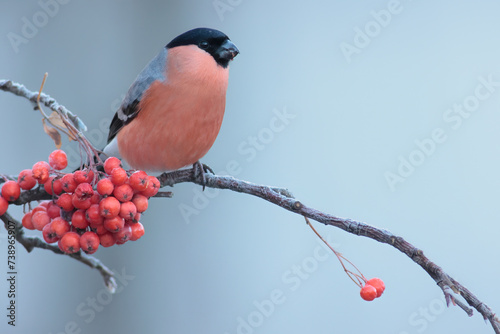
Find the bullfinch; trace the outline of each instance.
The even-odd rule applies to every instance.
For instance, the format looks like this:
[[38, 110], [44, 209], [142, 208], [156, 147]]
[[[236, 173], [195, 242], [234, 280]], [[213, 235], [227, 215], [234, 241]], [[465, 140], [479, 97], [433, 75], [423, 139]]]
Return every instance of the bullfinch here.
[[160, 172], [176, 170], [191, 165], [202, 165], [198, 162], [212, 146], [219, 132], [225, 110], [226, 92], [228, 84], [229, 62], [240, 52], [225, 34], [215, 29], [198, 28], [186, 32], [175, 38], [163, 48], [140, 73], [130, 87], [120, 107], [117, 111], [110, 125], [107, 145], [103, 151], [106, 155], [118, 157], [125, 161], [130, 167], [151, 172]]

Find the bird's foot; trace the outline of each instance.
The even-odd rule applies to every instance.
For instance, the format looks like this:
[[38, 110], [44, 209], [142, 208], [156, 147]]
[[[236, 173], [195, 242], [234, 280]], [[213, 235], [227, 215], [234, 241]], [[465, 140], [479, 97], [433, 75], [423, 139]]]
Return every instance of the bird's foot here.
[[212, 169], [208, 166], [204, 164], [203, 164], [199, 161], [197, 161], [197, 162], [193, 164], [193, 171], [195, 178], [197, 178], [200, 172], [201, 176], [201, 184], [204, 192], [205, 189], [206, 183], [206, 178], [205, 173], [211, 172], [209, 173], [215, 174]]
[[214, 175], [215, 175], [215, 173], [212, 169], [212, 168], [205, 164], [202, 164], [203, 169], [205, 173], [210, 173]]

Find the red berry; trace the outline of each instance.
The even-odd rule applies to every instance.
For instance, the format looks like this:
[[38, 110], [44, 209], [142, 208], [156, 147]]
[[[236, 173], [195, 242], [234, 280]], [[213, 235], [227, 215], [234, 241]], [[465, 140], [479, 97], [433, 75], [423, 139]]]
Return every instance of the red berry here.
[[64, 252], [63, 247], [62, 249], [61, 239], [59, 239], [58, 242], [58, 246], [61, 251]]
[[377, 291], [377, 298], [381, 296], [383, 293], [385, 289], [385, 285], [383, 281], [381, 279], [377, 278], [372, 278], [366, 282], [366, 285], [370, 285], [374, 287]]
[[48, 223], [50, 224], [45, 225], [42, 231], [43, 237], [45, 241], [46, 242], [50, 244], [51, 243], [53, 243], [59, 240], [59, 238], [55, 232], [52, 228], [52, 223]]
[[94, 178], [94, 174], [92, 170], [86, 169], [82, 169], [84, 170], [79, 170], [74, 172], [73, 176], [76, 183], [78, 184], [86, 182], [87, 183], [92, 183]]
[[70, 224], [65, 220], [60, 217], [56, 217], [58, 218], [54, 218], [50, 224], [52, 225], [52, 229], [56, 234], [60, 239], [64, 234], [65, 234], [70, 231]]
[[124, 227], [119, 230], [113, 235], [117, 244], [123, 244], [131, 238], [132, 234], [132, 230], [130, 226], [131, 225], [125, 225]]
[[129, 179], [129, 183], [131, 187], [132, 187], [134, 191], [143, 191], [147, 189], [149, 180], [148, 177], [147, 173], [143, 171], [137, 171], [132, 174]]
[[23, 227], [30, 230], [34, 230], [35, 229], [32, 222], [32, 212], [30, 211], [24, 215], [22, 219], [22, 223]]
[[152, 176], [148, 176], [148, 185], [146, 189], [140, 193], [148, 198], [153, 196], [157, 194], [160, 188], [160, 183], [158, 179], [156, 177]]
[[88, 174], [87, 176], [86, 170], [78, 170], [73, 173], [74, 180], [77, 185], [81, 183], [82, 183], [87, 181]]
[[62, 193], [56, 201], [56, 204], [65, 211], [71, 211], [74, 209], [74, 205], [72, 203], [72, 195], [71, 195], [67, 193]]
[[80, 235], [75, 232], [66, 232], [68, 233], [64, 234], [60, 240], [60, 247], [62, 251], [68, 254], [77, 253], [80, 249]]
[[44, 184], [44, 188], [46, 192], [50, 195], [56, 194], [57, 195], [61, 194], [63, 189], [62, 187], [62, 183], [60, 179], [55, 179], [55, 176], [51, 176]]
[[79, 200], [77, 196], [73, 194], [72, 198], [72, 202], [73, 206], [77, 209], [81, 209], [85, 210], [89, 208], [90, 207], [92, 203], [90, 198], [88, 198], [82, 201], [83, 200]]
[[20, 187], [24, 190], [29, 190], [33, 188], [36, 184], [36, 180], [33, 176], [33, 173], [31, 169], [26, 169], [22, 171], [21, 171], [18, 177], [18, 183]]
[[118, 158], [114, 157], [108, 157], [110, 158], [106, 159], [103, 166], [105, 171], [108, 175], [110, 175], [112, 170], [115, 168], [121, 167], [121, 162]]
[[360, 294], [361, 298], [367, 301], [371, 301], [375, 299], [377, 296], [377, 292], [376, 288], [370, 285], [366, 285], [361, 289]]
[[104, 224], [103, 224], [106, 229], [111, 232], [117, 232], [124, 227], [125, 224], [124, 219], [118, 216], [111, 218], [107, 218], [104, 220]]
[[135, 241], [142, 237], [145, 233], [143, 225], [139, 222], [138, 223], [131, 225], [130, 224], [132, 233], [130, 239], [131, 241]]
[[80, 238], [80, 246], [83, 251], [88, 254], [92, 254], [96, 252], [99, 246], [100, 242], [99, 236], [95, 233], [90, 231], [86, 231]]
[[32, 214], [36, 214], [35, 213], [40, 211], [45, 212], [47, 212], [47, 207], [48, 205], [43, 202], [41, 203], [36, 207], [32, 210]]
[[72, 173], [68, 173], [70, 174], [65, 174], [61, 179], [62, 184], [62, 188], [65, 192], [70, 193], [74, 192], [76, 188], [77, 184], [74, 179], [74, 174]]
[[94, 193], [90, 199], [92, 205], [93, 204], [99, 204], [101, 199], [102, 199], [101, 195], [95, 191], [94, 192]]
[[8, 208], [9, 203], [8, 202], [8, 201], [4, 199], [4, 198], [0, 196], [0, 216], [4, 215]]
[[133, 218], [129, 219], [127, 219], [126, 218], [125, 223], [131, 225], [135, 224], [139, 222], [141, 217], [141, 213], [136, 213]]
[[74, 191], [74, 195], [81, 201], [83, 201], [92, 197], [94, 193], [92, 186], [88, 183], [84, 182], [79, 184], [78, 185]]
[[59, 149], [54, 151], [49, 155], [49, 162], [50, 166], [56, 170], [61, 170], [67, 167], [68, 163], [67, 156], [65, 152]]
[[39, 184], [43, 184], [48, 180], [49, 176], [50, 165], [46, 162], [45, 161], [42, 161], [35, 163], [32, 168], [33, 177], [37, 180]]
[[126, 202], [131, 200], [134, 194], [132, 187], [128, 184], [122, 184], [122, 185], [115, 187], [113, 194], [115, 198], [119, 200], [121, 202]]
[[85, 229], [89, 226], [89, 222], [86, 220], [85, 211], [80, 209], [74, 212], [71, 219], [72, 226], [79, 229]]
[[54, 194], [58, 195], [62, 193], [63, 189], [62, 188], [62, 183], [60, 178], [55, 180], [54, 181], [52, 185], [52, 189], [54, 193]]
[[117, 167], [112, 170], [109, 178], [114, 185], [117, 186], [124, 184], [128, 179], [127, 173], [126, 172], [123, 168]]
[[60, 217], [60, 212], [61, 208], [55, 203], [53, 201], [49, 201], [47, 209], [47, 213], [51, 219], [53, 219], [57, 217]]
[[114, 187], [114, 186], [110, 179], [106, 178], [102, 178], [97, 184], [96, 188], [98, 193], [103, 196], [110, 195], [113, 193]]
[[42, 231], [45, 226], [45, 225], [49, 224], [51, 219], [50, 218], [46, 212], [47, 211], [41, 211], [33, 213], [32, 217], [32, 221], [33, 227], [37, 230]]
[[116, 198], [112, 197], [107, 197], [103, 199], [102, 199], [99, 205], [101, 215], [105, 218], [110, 218], [114, 217], [118, 215], [120, 210], [120, 203]]
[[38, 206], [43, 207], [46, 209], [48, 209], [48, 208], [50, 201], [48, 200], [44, 201], [43, 201], [38, 204]]
[[106, 233], [99, 235], [100, 242], [101, 246], [105, 247], [109, 247], [114, 245], [115, 243], [115, 241], [113, 233], [109, 232], [106, 232]]
[[16, 200], [19, 198], [21, 189], [18, 183], [15, 181], [10, 180], [4, 183], [1, 189], [1, 193], [2, 197], [11, 202]]
[[100, 213], [100, 211], [99, 204], [92, 204], [85, 212], [85, 216], [86, 220], [90, 223], [91, 226], [103, 224], [104, 219], [103, 218]]
[[109, 231], [105, 228], [103, 224], [101, 224], [93, 227], [91, 226], [93, 231], [97, 234], [100, 235], [107, 233], [109, 233]]
[[120, 211], [119, 215], [124, 219], [134, 219], [134, 218], [137, 213], [137, 208], [136, 208], [134, 203], [130, 202], [125, 202], [120, 205]]
[[146, 196], [139, 194], [135, 194], [132, 199], [132, 201], [135, 205], [137, 209], [137, 212], [141, 212], [141, 213], [147, 210], [148, 206], [148, 199]]
[[87, 182], [90, 183], [95, 184], [94, 181], [95, 175], [93, 171], [92, 170], [88, 170], [87, 175]]
[[130, 202], [127, 202], [121, 203], [119, 215], [121, 217], [124, 219], [134, 219], [134, 218], [137, 213], [137, 209], [134, 203], [129, 201]]

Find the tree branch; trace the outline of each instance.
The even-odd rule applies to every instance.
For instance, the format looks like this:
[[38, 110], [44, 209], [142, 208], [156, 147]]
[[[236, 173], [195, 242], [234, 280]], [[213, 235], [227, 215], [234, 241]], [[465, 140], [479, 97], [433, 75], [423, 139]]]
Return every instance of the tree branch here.
[[75, 115], [63, 106], [58, 103], [55, 99], [44, 93], [34, 92], [28, 90], [24, 85], [7, 80], [0, 80], [0, 90], [6, 91], [25, 98], [29, 100], [32, 104], [35, 109], [37, 108], [37, 99], [40, 94], [40, 103], [41, 103], [52, 110], [62, 114], [70, 119], [73, 123], [76, 128], [81, 131], [86, 131], [87, 127], [79, 117]]
[[14, 223], [15, 225], [15, 232], [16, 240], [21, 244], [22, 244], [29, 254], [34, 248], [47, 249], [57, 254], [66, 255], [94, 269], [97, 269], [103, 278], [106, 288], [112, 293], [116, 292], [117, 285], [113, 271], [108, 268], [99, 260], [89, 255], [84, 254], [80, 251], [73, 254], [66, 254], [63, 252], [56, 246], [46, 243], [38, 237], [25, 236], [23, 227], [21, 223], [13, 218], [9, 213], [4, 213], [0, 218], [4, 223], [6, 230], [9, 230], [8, 225]]
[[[426, 257], [422, 251], [399, 236], [395, 235], [388, 230], [380, 229], [362, 222], [334, 216], [307, 206], [295, 199], [289, 191], [285, 189], [255, 184], [228, 176], [219, 176], [211, 174], [205, 174], [206, 187], [230, 190], [256, 196], [290, 211], [317, 221], [321, 223], [339, 228], [349, 233], [370, 238], [376, 241], [387, 244], [399, 250], [424, 269], [438, 285], [444, 293], [448, 306], [450, 302], [459, 306], [471, 317], [473, 313], [471, 309], [453, 296], [458, 293], [471, 307], [475, 309], [487, 320], [491, 323], [495, 333], [500, 334], [500, 321], [493, 311], [464, 286], [449, 275], [439, 266]], [[162, 186], [172, 186], [178, 183], [189, 182], [202, 185], [201, 176], [195, 175], [192, 170], [188, 169], [163, 174], [158, 178]]]
[[[307, 206], [295, 199], [291, 193], [286, 189], [255, 184], [228, 176], [219, 176], [206, 173], [205, 178], [205, 187], [224, 189], [256, 196], [292, 212], [317, 221], [321, 223], [339, 228], [349, 233], [370, 238], [376, 241], [387, 244], [399, 250], [424, 269], [443, 291], [448, 305], [452, 303], [459, 306], [471, 317], [473, 310], [454, 296], [461, 296], [467, 303], [489, 321], [496, 334], [500, 334], [500, 321], [489, 307], [483, 303], [471, 292], [448, 274], [439, 266], [426, 257], [423, 252], [399, 236], [395, 235], [388, 230], [380, 229], [362, 222], [334, 216]], [[47, 244], [37, 237], [25, 237], [21, 224], [7, 213], [0, 217], [4, 221], [6, 229], [9, 221], [16, 224], [16, 238], [29, 252], [34, 248], [48, 249], [58, 254], [64, 254], [55, 246]], [[187, 182], [203, 185], [202, 175], [190, 169], [165, 173], [158, 177], [162, 187]], [[69, 256], [99, 271], [103, 277], [107, 288], [111, 290], [116, 289], [116, 282], [113, 277], [113, 273], [98, 260], [81, 252]], [[79, 130], [86, 130], [85, 126], [81, 120], [64, 107], [60, 105], [51, 97], [42, 93], [39, 101], [51, 109], [67, 116]], [[0, 80], [0, 89], [26, 98], [36, 106], [38, 92], [31, 92], [22, 85], [8, 80]], [[46, 193], [43, 188], [39, 188], [24, 192], [14, 204], [21, 205], [37, 200], [48, 199], [52, 197]], [[171, 197], [170, 192], [162, 192], [157, 197]], [[0, 177], [0, 183], [4, 182]]]

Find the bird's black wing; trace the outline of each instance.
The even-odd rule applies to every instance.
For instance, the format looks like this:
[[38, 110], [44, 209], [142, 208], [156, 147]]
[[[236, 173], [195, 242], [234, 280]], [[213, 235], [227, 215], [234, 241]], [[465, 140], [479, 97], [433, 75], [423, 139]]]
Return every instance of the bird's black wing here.
[[[117, 133], [137, 115], [139, 111], [138, 104], [139, 104], [141, 95], [139, 98], [126, 105], [122, 104], [120, 108], [115, 114], [111, 122], [109, 129], [108, 139], [108, 143], [115, 137]], [[126, 117], [124, 118], [119, 117], [119, 112], [123, 112], [121, 113]]]
[[166, 73], [167, 49], [163, 48], [161, 52], [145, 67], [137, 77], [129, 89], [120, 107], [115, 114], [109, 128], [108, 143], [112, 140], [121, 129], [133, 119], [135, 118], [140, 111], [139, 104], [144, 93], [154, 81], [159, 80], [163, 82], [166, 80]]

